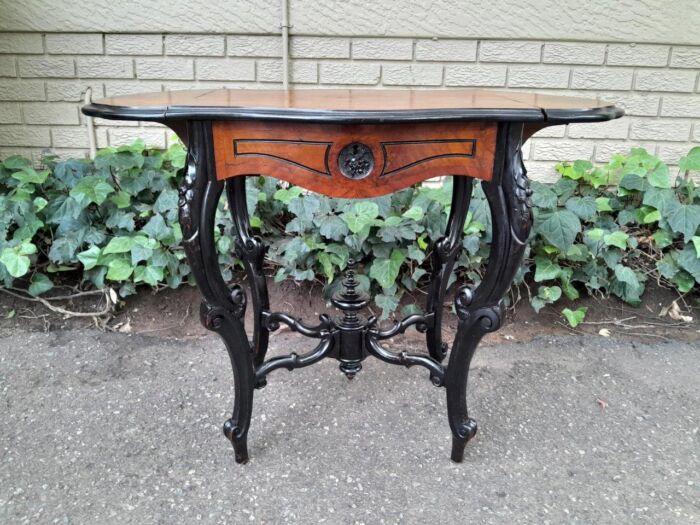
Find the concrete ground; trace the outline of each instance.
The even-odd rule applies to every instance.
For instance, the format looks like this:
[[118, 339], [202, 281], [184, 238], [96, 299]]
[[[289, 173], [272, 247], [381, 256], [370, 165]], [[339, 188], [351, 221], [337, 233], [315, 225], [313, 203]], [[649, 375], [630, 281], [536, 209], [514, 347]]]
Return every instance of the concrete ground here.
[[[355, 380], [349, 383], [331, 360], [303, 370], [272, 372], [267, 389], [258, 392], [249, 443], [251, 463], [238, 466], [220, 428], [231, 405], [231, 374], [226, 354], [216, 335], [181, 340], [77, 330], [48, 333], [16, 332], [0, 340], [0, 455], [0, 523], [368, 523], [694, 523], [700, 521], [699, 401], [699, 349], [682, 342], [639, 344], [612, 338], [540, 337], [530, 342], [482, 346], [473, 363], [469, 393], [471, 413], [480, 422], [477, 437], [467, 446], [464, 464], [451, 463], [444, 390], [431, 386], [425, 370], [396, 367], [369, 359]], [[272, 340], [275, 350], [304, 351], [309, 342], [286, 333]]]

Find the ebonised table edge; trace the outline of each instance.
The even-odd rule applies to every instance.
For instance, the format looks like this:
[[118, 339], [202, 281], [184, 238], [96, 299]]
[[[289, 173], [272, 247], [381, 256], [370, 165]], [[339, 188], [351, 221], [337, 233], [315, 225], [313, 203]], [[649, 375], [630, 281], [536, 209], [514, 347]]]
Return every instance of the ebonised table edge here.
[[163, 122], [177, 120], [264, 120], [268, 121], [345, 123], [364, 124], [400, 123], [440, 121], [540, 122], [550, 124], [559, 124], [593, 122], [601, 122], [615, 119], [624, 115], [624, 110], [613, 105], [604, 107], [583, 109], [546, 109], [535, 108], [513, 109], [498, 109], [480, 108], [383, 111], [309, 110], [268, 108], [210, 107], [177, 106], [173, 107], [131, 107], [107, 105], [94, 102], [82, 107], [81, 111], [88, 116], [116, 120], [147, 121]]

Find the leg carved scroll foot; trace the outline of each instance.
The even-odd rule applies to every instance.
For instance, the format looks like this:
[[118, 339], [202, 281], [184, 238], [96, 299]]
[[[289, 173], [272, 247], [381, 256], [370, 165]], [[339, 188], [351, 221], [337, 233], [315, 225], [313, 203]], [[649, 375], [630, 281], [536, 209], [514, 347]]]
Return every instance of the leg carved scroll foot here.
[[457, 293], [456, 308], [459, 319], [458, 329], [449, 361], [446, 377], [447, 403], [449, 423], [453, 434], [451, 459], [456, 462], [462, 462], [466, 444], [476, 433], [477, 427], [476, 421], [468, 415], [466, 396], [470, 363], [478, 345], [484, 334], [497, 330], [501, 326], [502, 316], [501, 305], [471, 308], [473, 303], [473, 293], [468, 287], [462, 287]]
[[[234, 379], [234, 405], [231, 417], [224, 426], [224, 433], [232, 442], [237, 462], [242, 463], [248, 460], [246, 441], [251, 418], [255, 378], [253, 352], [245, 330], [243, 320], [247, 302], [245, 290], [238, 286], [229, 287], [222, 277], [215, 246], [216, 210], [225, 184], [215, 178], [213, 150], [210, 123], [199, 121], [188, 123], [188, 157], [180, 193], [179, 208], [179, 218], [183, 235], [183, 245], [193, 274], [203, 298], [200, 313], [201, 322], [207, 329], [217, 333], [224, 342], [231, 362]], [[266, 290], [261, 286], [253, 289], [253, 305], [257, 313], [266, 299]], [[263, 337], [257, 337], [256, 346], [264, 348], [267, 342]]]
[[247, 446], [247, 433], [242, 432], [236, 421], [232, 417], [231, 419], [226, 420], [223, 426], [223, 430], [224, 434], [231, 442], [234, 449], [235, 461], [242, 464], [248, 462], [249, 458]]
[[463, 461], [464, 453], [467, 442], [475, 436], [477, 431], [477, 421], [471, 418], [467, 418], [465, 422], [461, 424], [457, 430], [453, 435], [452, 440], [452, 446], [451, 457], [452, 461], [459, 463]]
[[445, 381], [447, 396], [448, 417], [453, 436], [452, 445], [452, 460], [459, 463], [463, 460], [465, 444], [476, 434], [476, 421], [468, 416], [466, 397], [467, 382], [470, 364], [475, 351], [481, 339], [485, 334], [496, 330], [501, 326], [503, 314], [501, 298], [506, 294], [521, 263], [526, 247], [532, 220], [529, 198], [530, 193], [528, 180], [521, 156], [522, 125], [510, 125], [499, 127], [496, 162], [492, 181], [481, 183], [491, 211], [492, 239], [486, 271], [480, 284], [473, 290], [465, 286], [459, 289], [455, 301], [455, 309], [459, 319], [458, 328], [449, 360]]
[[212, 307], [203, 302], [200, 311], [203, 325], [208, 329], [217, 332], [224, 341], [230, 357], [234, 378], [234, 405], [232, 417], [225, 422], [223, 429], [224, 434], [232, 443], [237, 464], [248, 462], [247, 436], [252, 414], [253, 396], [255, 385], [255, 375], [251, 350], [243, 325], [242, 319], [246, 305], [245, 294], [240, 287], [236, 286], [231, 291], [231, 303], [234, 309], [223, 309], [219, 307]]

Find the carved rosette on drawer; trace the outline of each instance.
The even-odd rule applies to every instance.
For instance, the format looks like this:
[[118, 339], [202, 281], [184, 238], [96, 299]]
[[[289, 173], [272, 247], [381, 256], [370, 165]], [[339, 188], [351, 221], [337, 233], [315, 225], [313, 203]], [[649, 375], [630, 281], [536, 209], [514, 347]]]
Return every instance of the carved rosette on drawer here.
[[223, 121], [213, 123], [217, 175], [219, 179], [257, 174], [275, 177], [311, 190], [336, 197], [369, 197], [387, 194], [432, 177], [451, 175], [461, 175], [489, 181], [492, 176], [497, 127], [494, 123], [459, 122], [353, 125], [338, 126], [334, 124], [245, 121]]

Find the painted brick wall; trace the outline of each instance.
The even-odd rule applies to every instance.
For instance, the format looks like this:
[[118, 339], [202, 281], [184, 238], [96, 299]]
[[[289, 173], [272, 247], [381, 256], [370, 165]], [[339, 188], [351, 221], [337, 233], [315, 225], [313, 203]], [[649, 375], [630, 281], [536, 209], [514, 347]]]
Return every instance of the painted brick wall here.
[[[672, 164], [694, 144], [700, 143], [700, 45], [642, 44], [540, 40], [515, 40], [391, 37], [293, 36], [291, 43], [293, 85], [303, 88], [321, 87], [422, 88], [477, 87], [534, 91], [566, 95], [599, 96], [624, 106], [628, 116], [610, 123], [549, 128], [540, 132], [525, 146], [526, 163], [531, 174], [538, 179], [552, 178], [555, 161], [583, 158], [607, 162], [611, 154], [640, 144]], [[153, 90], [221, 87], [278, 88], [281, 81], [280, 37], [242, 34], [156, 34], [0, 32], [0, 157], [16, 152], [35, 156], [48, 149], [62, 155], [85, 155], [88, 135], [79, 108], [84, 89], [91, 86], [94, 98]], [[140, 136], [153, 146], [165, 146], [172, 137], [161, 125], [96, 120], [98, 147], [122, 144]]]

